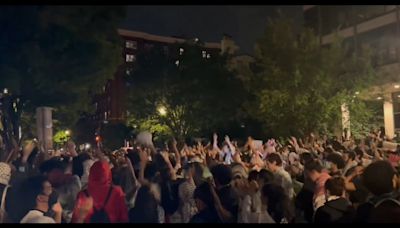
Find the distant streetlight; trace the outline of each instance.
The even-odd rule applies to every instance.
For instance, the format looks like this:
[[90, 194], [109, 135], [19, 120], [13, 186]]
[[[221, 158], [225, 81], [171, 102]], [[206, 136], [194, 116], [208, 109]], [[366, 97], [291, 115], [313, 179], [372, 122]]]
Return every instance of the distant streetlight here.
[[356, 90], [355, 95], [359, 95], [359, 93], [361, 92], [357, 91]]
[[394, 86], [395, 89], [399, 89], [400, 87], [400, 85], [397, 84], [395, 85]]
[[376, 100], [380, 100], [384, 99], [380, 96], [376, 98], [378, 99]]
[[65, 133], [65, 135], [70, 136], [71, 133], [70, 130], [66, 130]]
[[165, 107], [164, 106], [160, 106], [158, 109], [158, 111], [161, 116], [165, 116], [167, 113], [167, 111]]
[[8, 89], [6, 88], [4, 88], [3, 92], [4, 94], [8, 94]]

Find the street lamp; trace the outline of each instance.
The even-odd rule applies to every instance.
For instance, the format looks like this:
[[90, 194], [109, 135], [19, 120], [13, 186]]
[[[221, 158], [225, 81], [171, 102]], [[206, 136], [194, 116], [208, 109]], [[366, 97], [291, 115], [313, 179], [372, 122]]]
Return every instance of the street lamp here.
[[70, 130], [66, 130], [65, 133], [66, 136], [70, 136], [71, 133]]
[[158, 111], [161, 116], [165, 116], [167, 113], [167, 111], [165, 107], [164, 106], [160, 106], [158, 109]]
[[3, 92], [4, 94], [8, 94], [8, 89], [6, 88], [4, 88]]

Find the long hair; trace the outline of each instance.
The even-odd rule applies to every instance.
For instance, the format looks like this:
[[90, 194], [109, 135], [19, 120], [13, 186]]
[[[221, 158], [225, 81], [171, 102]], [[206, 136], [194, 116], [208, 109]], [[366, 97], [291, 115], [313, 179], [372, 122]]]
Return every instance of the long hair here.
[[132, 208], [129, 212], [129, 218], [131, 223], [157, 223], [159, 222], [158, 217], [158, 211], [157, 209], [158, 205], [154, 195], [151, 191], [149, 186], [147, 185], [143, 185], [138, 191], [136, 199], [134, 208]]

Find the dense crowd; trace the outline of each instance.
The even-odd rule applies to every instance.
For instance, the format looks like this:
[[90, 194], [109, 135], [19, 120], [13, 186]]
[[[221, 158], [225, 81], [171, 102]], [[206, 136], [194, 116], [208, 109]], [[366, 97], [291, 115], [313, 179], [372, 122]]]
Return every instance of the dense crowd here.
[[6, 161], [0, 163], [0, 221], [4, 223], [192, 223], [309, 223], [400, 222], [399, 179], [398, 170], [400, 159], [400, 147], [389, 141], [379, 132], [373, 132], [362, 139], [352, 139], [331, 138], [311, 134], [303, 139], [292, 137], [284, 143], [271, 139], [264, 142], [250, 138], [241, 145], [227, 136], [221, 141], [215, 133], [210, 143], [179, 144], [174, 140], [160, 148], [137, 142], [130, 148], [125, 147], [113, 152], [105, 152], [100, 147], [79, 152], [72, 141], [67, 142], [62, 153], [49, 154], [42, 151], [35, 141], [27, 141], [21, 149], [12, 151]]

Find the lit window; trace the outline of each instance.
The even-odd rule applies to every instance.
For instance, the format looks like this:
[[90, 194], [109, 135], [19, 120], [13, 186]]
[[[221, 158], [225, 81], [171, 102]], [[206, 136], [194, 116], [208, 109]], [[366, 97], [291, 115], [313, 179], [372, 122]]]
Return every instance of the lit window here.
[[131, 73], [131, 72], [128, 68], [126, 71], [127, 76], [128, 75], [132, 74]]
[[105, 92], [106, 88], [106, 86], [103, 86], [103, 92]]
[[107, 117], [107, 112], [104, 112], [104, 118], [106, 121]]
[[178, 59], [175, 63], [178, 67], [179, 64], [179, 61]]
[[133, 49], [137, 49], [137, 42], [135, 41], [126, 41], [126, 48]]
[[207, 59], [209, 59], [211, 57], [210, 54], [207, 54]]
[[202, 51], [202, 57], [205, 58], [206, 58], [206, 54], [207, 55], [206, 51]]
[[183, 54], [184, 50], [185, 49], [181, 48], [179, 50], [181, 56]]
[[135, 56], [131, 54], [126, 54], [126, 62], [134, 62], [135, 60]]
[[198, 42], [200, 40], [197, 38], [195, 38], [195, 42]]

